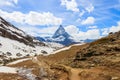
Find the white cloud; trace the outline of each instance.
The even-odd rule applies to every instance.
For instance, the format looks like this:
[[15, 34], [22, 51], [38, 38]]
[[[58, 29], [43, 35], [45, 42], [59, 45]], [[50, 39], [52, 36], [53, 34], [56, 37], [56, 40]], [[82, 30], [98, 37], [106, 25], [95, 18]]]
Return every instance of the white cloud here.
[[81, 18], [84, 14], [85, 12], [86, 11], [82, 10], [79, 15]]
[[61, 0], [61, 5], [66, 7], [68, 11], [69, 10], [70, 10], [74, 12], [79, 12], [78, 6], [76, 1], [74, 0]]
[[84, 39], [82, 40], [87, 39], [96, 39], [100, 38], [100, 33], [99, 29], [92, 29], [85, 32], [81, 31], [80, 30], [79, 34], [76, 35], [79, 37], [80, 40]]
[[109, 32], [115, 32], [120, 31], [120, 20], [118, 23], [117, 21], [117, 26], [112, 26], [109, 30]]
[[30, 25], [58, 25], [62, 23], [62, 19], [60, 18], [55, 17], [52, 13], [48, 12], [40, 13], [32, 11], [30, 11], [30, 12], [26, 14], [19, 12], [15, 11], [11, 13], [10, 13], [0, 10], [0, 15], [6, 19], [8, 19], [15, 22], [25, 24], [26, 23]]
[[62, 23], [62, 19], [60, 18], [55, 17], [52, 13], [49, 12], [45, 13], [47, 12], [41, 13], [31, 11], [27, 16], [26, 14], [26, 18], [25, 22], [31, 25], [58, 25]]
[[93, 1], [87, 0], [78, 0], [78, 4], [79, 2], [78, 6], [86, 12], [90, 13], [94, 11], [94, 8]]
[[99, 29], [92, 29], [88, 30], [85, 32], [84, 32], [80, 30], [79, 29], [79, 28], [73, 25], [68, 25], [70, 26], [66, 26], [65, 28], [68, 33], [75, 38], [79, 40], [90, 39], [96, 39], [100, 38], [100, 33]]
[[102, 36], [105, 36], [109, 34], [109, 28], [104, 28], [100, 30], [102, 31]]
[[78, 41], [79, 41], [79, 37], [75, 36], [79, 33], [79, 28], [77, 28], [77, 27], [73, 25], [70, 25], [65, 27], [66, 33], [67, 31], [69, 35], [70, 34], [73, 38], [74, 37], [75, 40]]
[[18, 1], [19, 0], [0, 0], [0, 7], [9, 6], [10, 6], [14, 7], [16, 3], [17, 5]]
[[18, 0], [13, 0], [16, 5], [18, 2]]
[[68, 25], [70, 26], [66, 26], [65, 29], [68, 33], [74, 36], [75, 33], [76, 35], [79, 31], [79, 27], [78, 29], [77, 27], [73, 25]]
[[4, 19], [8, 19], [15, 22], [22, 23], [24, 22], [24, 19], [26, 15], [20, 12], [15, 11], [11, 13], [10, 13], [0, 10], [0, 13], [1, 17], [6, 18]]
[[13, 3], [12, 3], [8, 0], [0, 0], [0, 7], [7, 6], [14, 6]]
[[42, 36], [40, 37], [52, 36], [53, 33], [54, 35], [54, 33], [57, 29], [59, 27], [53, 26], [46, 27], [44, 28], [32, 26], [27, 26], [26, 28], [26, 25], [23, 25], [18, 27], [27, 33], [33, 36]]
[[84, 9], [88, 10], [86, 11], [90, 13], [91, 12], [94, 10], [94, 6], [91, 4]]
[[82, 21], [81, 24], [84, 25], [90, 24], [94, 24], [95, 20], [95, 18], [93, 17], [87, 17], [87, 19]]
[[120, 21], [118, 21], [117, 24], [117, 26], [114, 26], [106, 28], [101, 29], [101, 35], [104, 36], [108, 35], [110, 32], [116, 32], [120, 31]]

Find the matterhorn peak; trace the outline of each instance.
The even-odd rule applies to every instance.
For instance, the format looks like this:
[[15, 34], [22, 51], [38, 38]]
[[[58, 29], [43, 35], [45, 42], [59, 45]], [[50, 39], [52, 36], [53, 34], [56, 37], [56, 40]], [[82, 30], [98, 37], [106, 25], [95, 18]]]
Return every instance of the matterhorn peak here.
[[62, 36], [66, 37], [70, 37], [71, 36], [67, 33], [62, 25], [61, 24], [54, 34], [52, 38], [56, 38]]
[[[48, 38], [44, 38], [45, 40], [43, 41], [51, 42], [55, 42], [61, 44], [65, 46], [67, 46], [71, 44], [77, 43], [79, 42], [75, 39], [73, 38], [75, 37], [73, 37], [65, 31], [64, 27], [63, 27], [61, 24], [55, 32], [53, 36]], [[38, 39], [42, 40], [41, 39], [41, 38], [38, 37]]]

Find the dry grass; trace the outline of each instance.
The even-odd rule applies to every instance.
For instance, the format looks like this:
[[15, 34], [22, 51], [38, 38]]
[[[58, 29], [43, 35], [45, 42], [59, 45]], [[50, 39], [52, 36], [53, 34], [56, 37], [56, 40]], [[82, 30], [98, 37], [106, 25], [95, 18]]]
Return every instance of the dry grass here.
[[[97, 40], [96, 41], [89, 44], [86, 44], [78, 46], [73, 46], [68, 50], [62, 51], [55, 54], [52, 54], [48, 56], [37, 56], [39, 61], [43, 61], [41, 62], [40, 62], [45, 69], [46, 67], [49, 77], [53, 80], [70, 80], [68, 79], [75, 80], [120, 80], [120, 44], [120, 36], [119, 38], [120, 32], [113, 34], [111, 34], [108, 36], [101, 39]], [[39, 70], [40, 66], [38, 64], [34, 63], [30, 60], [16, 64], [12, 65], [9, 66], [14, 67], [23, 67], [30, 68], [34, 69], [32, 71], [35, 75], [39, 76]], [[76, 55], [77, 52], [81, 52], [78, 54], [83, 54], [83, 56], [80, 56], [87, 58], [84, 60], [79, 60], [75, 61]], [[5, 76], [9, 76], [8, 77], [12, 74], [5, 74], [1, 77]], [[19, 77], [16, 75], [14, 76], [13, 75], [13, 80], [14, 80], [14, 77]], [[9, 79], [2, 79], [5, 80], [11, 80]], [[73, 79], [75, 77], [78, 79]], [[50, 67], [50, 71], [49, 69]], [[72, 75], [72, 79], [71, 77]]]
[[62, 62], [66, 62], [64, 61], [72, 58], [73, 59], [75, 57], [76, 53], [77, 52], [83, 48], [89, 45], [87, 44], [85, 44], [83, 45], [72, 46], [69, 50], [62, 51], [55, 54], [52, 54], [48, 56], [39, 56], [38, 59], [41, 60], [41, 59], [48, 62], [52, 64]]
[[14, 74], [10, 74], [0, 73], [0, 80], [28, 80], [24, 78], [19, 76], [20, 75]]
[[26, 60], [28, 61], [23, 61], [23, 62], [11, 65], [8, 66], [12, 67], [24, 67], [29, 68], [40, 67], [38, 65], [34, 63], [30, 60]]

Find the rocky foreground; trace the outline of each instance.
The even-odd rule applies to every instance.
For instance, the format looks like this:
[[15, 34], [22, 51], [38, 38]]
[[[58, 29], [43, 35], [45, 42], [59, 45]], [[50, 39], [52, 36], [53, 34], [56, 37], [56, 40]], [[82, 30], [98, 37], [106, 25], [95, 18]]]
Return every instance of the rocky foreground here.
[[17, 61], [8, 64], [5, 66], [0, 66], [3, 68], [1, 69], [6, 68], [12, 69], [15, 71], [13, 72], [0, 71], [0, 79], [3, 80], [120, 80], [120, 36], [120, 32], [115, 32], [117, 33], [110, 33], [109, 36], [102, 38], [91, 43], [80, 45], [72, 45], [64, 48], [60, 50], [55, 53], [48, 56], [44, 56], [40, 55], [32, 57], [29, 57], [24, 59], [20, 59], [16, 62]]

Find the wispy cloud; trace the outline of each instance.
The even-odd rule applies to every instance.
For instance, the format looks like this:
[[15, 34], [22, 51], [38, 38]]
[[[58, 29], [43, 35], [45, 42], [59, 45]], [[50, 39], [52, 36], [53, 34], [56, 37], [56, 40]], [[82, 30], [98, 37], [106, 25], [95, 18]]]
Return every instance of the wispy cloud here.
[[79, 5], [81, 11], [81, 9], [84, 10], [86, 12], [90, 13], [94, 11], [94, 6], [90, 0], [85, 1], [87, 0], [78, 0], [80, 1], [76, 1], [79, 3], [78, 7]]
[[88, 4], [90, 5], [85, 8], [88, 13], [89, 11], [89, 13], [93, 11], [94, 10], [94, 6], [92, 4]]

